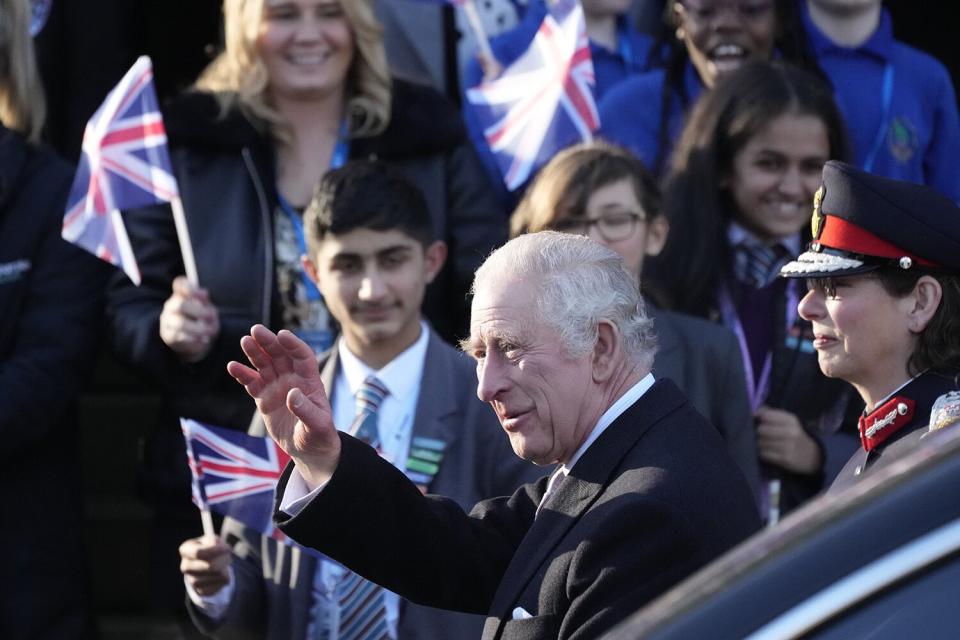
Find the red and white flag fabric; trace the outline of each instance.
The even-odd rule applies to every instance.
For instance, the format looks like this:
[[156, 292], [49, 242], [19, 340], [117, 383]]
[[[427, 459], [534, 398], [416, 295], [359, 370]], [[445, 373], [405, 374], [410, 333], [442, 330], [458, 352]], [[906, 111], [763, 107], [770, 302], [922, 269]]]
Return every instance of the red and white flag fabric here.
[[82, 145], [82, 152], [67, 203], [62, 232], [64, 239], [123, 269], [135, 284], [140, 284], [140, 274], [120, 214], [120, 209], [131, 209], [178, 199], [179, 195], [167, 148], [167, 138], [154, 87], [152, 65], [148, 56], [141, 56], [113, 90], [87, 124]]
[[239, 521], [253, 529], [283, 541], [284, 537], [274, 526], [272, 520], [274, 489], [290, 457], [269, 437], [252, 436], [242, 432], [181, 418], [181, 427], [186, 441], [187, 461], [191, 470], [193, 498], [198, 507], [207, 508]]
[[600, 123], [593, 91], [595, 78], [582, 9], [576, 0], [559, 0], [550, 8], [528, 50], [497, 78], [468, 90], [467, 97], [483, 128], [486, 140], [494, 155], [508, 189], [513, 190], [521, 186], [561, 148], [577, 142], [591, 140]]

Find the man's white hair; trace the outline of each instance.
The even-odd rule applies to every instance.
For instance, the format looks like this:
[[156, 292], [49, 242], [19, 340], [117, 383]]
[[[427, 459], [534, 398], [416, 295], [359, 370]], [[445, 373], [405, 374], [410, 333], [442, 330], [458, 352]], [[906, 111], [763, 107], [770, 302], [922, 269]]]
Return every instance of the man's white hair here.
[[597, 340], [599, 322], [604, 319], [615, 325], [622, 336], [627, 357], [634, 366], [648, 369], [652, 367], [656, 346], [653, 322], [646, 314], [635, 274], [630, 273], [617, 253], [586, 237], [550, 231], [520, 235], [492, 253], [476, 272], [472, 291], [491, 286], [494, 281], [504, 283], [518, 279], [535, 283], [539, 289], [536, 298], [531, 302], [540, 320], [557, 332], [569, 356], [580, 357], [592, 351]]

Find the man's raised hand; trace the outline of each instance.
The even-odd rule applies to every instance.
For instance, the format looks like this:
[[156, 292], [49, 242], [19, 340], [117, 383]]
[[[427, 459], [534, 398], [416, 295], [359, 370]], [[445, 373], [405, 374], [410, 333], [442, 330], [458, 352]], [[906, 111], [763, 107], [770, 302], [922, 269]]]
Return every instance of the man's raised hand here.
[[335, 470], [340, 454], [340, 440], [332, 420], [331, 410], [320, 376], [316, 358], [311, 348], [291, 332], [282, 329], [277, 335], [259, 323], [252, 327], [249, 335], [241, 338], [241, 347], [253, 368], [232, 360], [227, 366], [228, 372], [240, 383], [255, 400], [271, 437], [290, 455], [307, 484], [311, 489], [327, 481]]

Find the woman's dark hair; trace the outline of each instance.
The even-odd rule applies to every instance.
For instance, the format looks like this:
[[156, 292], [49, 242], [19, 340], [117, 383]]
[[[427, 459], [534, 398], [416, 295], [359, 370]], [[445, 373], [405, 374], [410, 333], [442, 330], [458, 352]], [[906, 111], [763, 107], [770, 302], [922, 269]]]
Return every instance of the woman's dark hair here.
[[[668, 115], [675, 100], [679, 100], [684, 112], [690, 105], [690, 98], [687, 94], [684, 82], [684, 73], [689, 57], [684, 43], [676, 37], [676, 7], [683, 0], [667, 0], [664, 5], [663, 20], [648, 60], [648, 68], [664, 67], [665, 77], [660, 98], [661, 104], [661, 116], [658, 133], [658, 152], [652, 170], [655, 175], [662, 175], [671, 145], [671, 135]], [[776, 26], [774, 49], [781, 59], [818, 76], [826, 81], [826, 77], [817, 61], [801, 18], [800, 0], [775, 0]]]
[[726, 237], [727, 225], [736, 210], [721, 183], [732, 174], [734, 156], [756, 135], [777, 118], [785, 114], [811, 115], [823, 122], [828, 135], [829, 159], [847, 159], [848, 148], [843, 121], [827, 84], [814, 75], [779, 61], [769, 62], [756, 60], [747, 63], [699, 101], [687, 122], [673, 155], [663, 189], [663, 208], [671, 227], [670, 237], [663, 253], [652, 262], [651, 276], [672, 296], [671, 307], [701, 316], [709, 316], [714, 304], [714, 294], [729, 268], [730, 260]]
[[942, 299], [931, 320], [920, 334], [917, 346], [907, 363], [908, 374], [914, 376], [928, 369], [936, 373], [955, 375], [960, 371], [960, 276], [951, 274], [940, 274], [914, 271], [910, 272], [895, 268], [882, 268], [876, 272], [876, 276], [884, 290], [892, 296], [900, 298], [912, 292], [921, 276], [930, 275], [939, 281], [942, 289]]

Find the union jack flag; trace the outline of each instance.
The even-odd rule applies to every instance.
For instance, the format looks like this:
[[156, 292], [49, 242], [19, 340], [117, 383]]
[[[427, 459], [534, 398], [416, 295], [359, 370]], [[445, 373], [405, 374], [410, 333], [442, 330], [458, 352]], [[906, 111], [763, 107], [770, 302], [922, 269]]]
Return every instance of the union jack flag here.
[[577, 0], [560, 0], [547, 14], [528, 50], [496, 79], [467, 90], [467, 98], [484, 129], [485, 138], [495, 157], [508, 189], [513, 190], [525, 183], [535, 170], [547, 162], [557, 150], [573, 143], [590, 139], [599, 126], [599, 118], [592, 89], [595, 79], [582, 10]]
[[181, 418], [181, 425], [187, 445], [188, 464], [192, 473], [193, 500], [200, 508], [205, 505], [217, 512], [235, 519], [252, 528], [272, 537], [283, 540], [283, 534], [274, 528], [272, 520], [274, 490], [281, 474], [290, 458], [271, 438], [248, 435], [239, 431], [203, 424], [193, 420]]
[[62, 232], [64, 238], [104, 260], [122, 268], [137, 285], [140, 281], [140, 274], [119, 211], [178, 199], [178, 189], [172, 170], [167, 148], [167, 139], [154, 87], [151, 60], [142, 55], [113, 90], [87, 124], [82, 145], [82, 152], [67, 203]]

